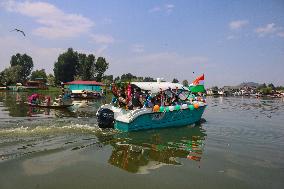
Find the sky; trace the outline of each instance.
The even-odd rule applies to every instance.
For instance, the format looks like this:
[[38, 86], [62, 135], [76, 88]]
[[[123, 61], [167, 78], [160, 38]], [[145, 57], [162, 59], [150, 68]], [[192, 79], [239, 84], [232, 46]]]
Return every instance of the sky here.
[[[34, 62], [34, 69], [45, 69], [47, 73], [53, 73], [53, 66], [58, 56], [70, 47], [79, 52], [105, 57], [109, 64], [109, 68], [106, 73], [116, 76], [126, 73], [131, 73], [138, 76], [149, 76], [155, 78], [163, 78], [169, 81], [176, 77], [180, 82], [186, 78], [191, 83], [198, 75], [205, 74], [205, 85], [212, 86], [236, 85], [242, 82], [274, 83], [276, 85], [284, 85], [284, 0], [240, 0], [236, 1], [220, 0], [216, 1], [208, 0], [88, 0], [81, 1], [77, 0], [44, 0], [40, 1], [26, 0], [0, 0], [0, 71], [8, 67], [12, 55], [18, 53], [26, 53], [32, 57]], [[26, 33], [26, 37], [16, 31], [10, 32], [15, 28], [21, 29]]]

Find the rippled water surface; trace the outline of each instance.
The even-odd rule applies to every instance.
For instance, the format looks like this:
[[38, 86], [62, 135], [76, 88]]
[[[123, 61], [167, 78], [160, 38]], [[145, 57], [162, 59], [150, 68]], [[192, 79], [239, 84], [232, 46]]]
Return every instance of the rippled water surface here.
[[[97, 127], [95, 113], [99, 106], [110, 99], [103, 99], [95, 101], [81, 102], [77, 101], [75, 107], [63, 110], [32, 109], [24, 104], [28, 93], [10, 93], [0, 92], [0, 189], [19, 188], [123, 188], [226, 188], [284, 188], [284, 99], [264, 99], [227, 97], [207, 98], [208, 106], [203, 116], [204, 120], [200, 124], [177, 128], [160, 129], [126, 133], [118, 132], [114, 130], [102, 130]], [[50, 94], [54, 97], [58, 94]]]

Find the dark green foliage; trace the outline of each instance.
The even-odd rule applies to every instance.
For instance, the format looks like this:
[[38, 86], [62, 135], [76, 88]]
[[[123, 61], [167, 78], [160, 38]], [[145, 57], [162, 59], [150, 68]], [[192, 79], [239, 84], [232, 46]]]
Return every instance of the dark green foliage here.
[[70, 48], [67, 51], [62, 54], [59, 55], [57, 62], [55, 62], [54, 67], [54, 71], [55, 79], [57, 83], [64, 82], [68, 82], [74, 80], [74, 77], [78, 68], [79, 61], [78, 57], [78, 53], [72, 50], [74, 49]]
[[257, 87], [257, 90], [259, 90], [263, 88], [266, 88], [267, 87], [265, 83], [262, 84]]
[[155, 82], [155, 80], [153, 78], [149, 77], [145, 77], [143, 81], [146, 82]]
[[92, 80], [101, 81], [104, 73], [108, 68], [108, 64], [109, 65], [103, 57], [99, 57], [96, 62], [95, 56], [92, 54], [88, 55], [74, 51], [71, 47], [67, 51], [62, 54], [59, 55], [57, 62], [55, 62], [54, 67], [54, 71], [55, 81], [58, 85], [61, 82], [67, 82], [72, 81], [76, 79], [81, 80]]
[[268, 87], [264, 88], [263, 87], [260, 91], [261, 93], [265, 95], [273, 93], [272, 92], [272, 88]]
[[116, 82], [120, 80], [120, 77], [118, 75], [114, 80], [114, 82]]
[[275, 89], [275, 90], [284, 91], [284, 86], [277, 86]]
[[32, 72], [30, 80], [31, 79], [32, 80], [41, 79], [45, 81], [46, 82], [47, 81], [47, 77], [46, 73], [44, 69], [40, 69], [42, 70], [36, 70]]
[[98, 57], [98, 58], [95, 64], [95, 69], [96, 81], [102, 81], [102, 78], [104, 73], [108, 68], [109, 63], [106, 62], [105, 58], [101, 57]]
[[17, 54], [12, 56], [10, 62], [11, 67], [18, 66], [20, 66], [19, 79], [17, 82], [19, 82], [24, 83], [28, 78], [31, 73], [32, 70], [34, 65], [33, 66], [33, 61], [31, 57], [26, 54], [20, 55], [22, 54], [17, 53]]
[[78, 53], [78, 61], [79, 59], [77, 70], [77, 75], [80, 76], [81, 80], [92, 80], [94, 79], [95, 67], [95, 56], [91, 54], [87, 56], [88, 55], [84, 54], [80, 53], [79, 55]]
[[258, 91], [263, 94], [265, 95], [270, 94], [277, 89], [276, 88], [271, 82], [269, 85], [266, 85], [265, 83], [261, 85], [257, 88], [257, 92]]
[[155, 82], [156, 80], [150, 77], [145, 77], [145, 78], [133, 75], [134, 74], [128, 73], [126, 74], [122, 74], [121, 77], [117, 76], [114, 80], [114, 82], [118, 83], [119, 82], [134, 82], [132, 81], [139, 82]]
[[6, 86], [14, 84], [21, 82], [21, 75], [22, 67], [19, 65], [15, 65], [17, 66], [14, 66], [7, 68], [0, 73], [0, 81], [1, 85], [8, 85]]
[[109, 84], [113, 83], [114, 79], [113, 81], [113, 75], [106, 75], [104, 76], [103, 77], [103, 82], [108, 85]]
[[267, 86], [269, 87], [273, 90], [275, 90], [276, 89], [274, 85], [271, 83]]
[[126, 73], [128, 74], [123, 74], [121, 77], [121, 81], [124, 82], [129, 82], [133, 79], [134, 79], [138, 78], [130, 73]]

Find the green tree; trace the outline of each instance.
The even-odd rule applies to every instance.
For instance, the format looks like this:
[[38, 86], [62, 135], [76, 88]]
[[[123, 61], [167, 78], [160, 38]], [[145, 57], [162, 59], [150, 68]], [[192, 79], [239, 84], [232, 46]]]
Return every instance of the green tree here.
[[47, 81], [47, 77], [46, 73], [44, 69], [40, 69], [42, 70], [36, 70], [32, 72], [30, 79], [33, 80], [40, 78], [44, 80], [46, 82]]
[[101, 81], [106, 70], [108, 69], [109, 63], [106, 62], [105, 58], [101, 57], [98, 57], [98, 58], [95, 64], [95, 71], [96, 81]]
[[120, 77], [118, 75], [114, 80], [114, 82], [118, 82], [120, 79]]
[[95, 56], [91, 54], [87, 56], [88, 55], [84, 54], [80, 53], [79, 55], [78, 53], [78, 61], [79, 59], [77, 70], [77, 75], [79, 75], [82, 80], [92, 80], [94, 79], [95, 69]]
[[67, 51], [59, 55], [57, 62], [55, 62], [53, 72], [54, 70], [54, 74], [56, 83], [64, 82], [68, 82], [74, 80], [74, 78], [77, 74], [78, 65], [79, 60], [78, 59], [78, 53], [71, 48], [70, 47]]
[[109, 85], [112, 83], [113, 83], [114, 79], [113, 81], [113, 75], [107, 75], [103, 76], [103, 79], [102, 80], [104, 84]]
[[173, 83], [179, 83], [179, 80], [175, 78], [174, 78], [172, 82]]
[[139, 82], [143, 82], [144, 78], [139, 76], [139, 77], [136, 78], [136, 81]]
[[149, 77], [145, 77], [143, 81], [146, 82], [154, 82], [155, 80], [153, 78]]
[[272, 88], [268, 87], [264, 88], [263, 87], [260, 91], [261, 93], [265, 95], [273, 93], [272, 92]]
[[277, 85], [276, 90], [283, 91], [284, 91], [284, 86], [278, 86]]
[[97, 81], [101, 81], [105, 72], [108, 68], [108, 64], [109, 65], [103, 57], [99, 57], [96, 62], [95, 56], [93, 54], [87, 55], [83, 53], [79, 53], [75, 51], [71, 48], [70, 47], [67, 51], [62, 54], [59, 55], [57, 62], [55, 62], [54, 67], [54, 74], [56, 83], [65, 82], [71, 81], [75, 79], [86, 80], [91, 80], [96, 79]]
[[17, 66], [14, 66], [7, 68], [3, 71], [2, 71], [0, 75], [1, 75], [0, 79], [1, 79], [0, 83], [2, 83], [4, 85], [10, 85], [15, 84], [19, 82], [21, 82], [21, 75], [22, 67], [19, 65], [15, 65]]
[[187, 87], [189, 86], [189, 82], [187, 80], [183, 80], [182, 84]]
[[128, 82], [132, 80], [133, 79], [134, 79], [138, 78], [130, 73], [126, 73], [128, 74], [122, 74], [121, 77], [121, 81], [124, 82]]
[[24, 83], [28, 78], [31, 73], [32, 70], [34, 65], [33, 66], [33, 61], [31, 57], [26, 54], [21, 54], [17, 53], [17, 54], [12, 56], [10, 62], [11, 67], [18, 66], [22, 67], [21, 68], [19, 74], [19, 76], [20, 80], [18, 82]]
[[103, 76], [104, 81], [105, 80], [108, 80], [112, 82], [113, 82], [114, 78], [113, 80], [113, 75], [107, 75]]
[[0, 86], [5, 86], [6, 84], [5, 76], [4, 75], [4, 71], [0, 72]]
[[47, 81], [48, 85], [53, 86], [55, 86], [55, 78], [52, 74], [48, 74], [50, 75], [47, 75]]
[[267, 87], [265, 83], [262, 84], [257, 87], [257, 90], [260, 90]]
[[268, 83], [268, 87], [269, 87], [273, 90], [277, 89], [276, 88], [271, 82], [269, 85]]

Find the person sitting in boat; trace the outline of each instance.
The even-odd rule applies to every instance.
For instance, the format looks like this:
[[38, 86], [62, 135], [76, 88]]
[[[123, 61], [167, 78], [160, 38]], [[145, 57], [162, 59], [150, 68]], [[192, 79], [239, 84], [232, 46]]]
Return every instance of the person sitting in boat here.
[[141, 91], [138, 87], [137, 89], [134, 89], [134, 92], [132, 96], [132, 101], [133, 109], [141, 108], [143, 107], [143, 103]]
[[170, 106], [171, 104], [171, 98], [167, 96], [166, 97], [164, 103], [165, 106]]
[[86, 98], [87, 96], [87, 91], [83, 90], [82, 91], [82, 97]]
[[159, 107], [161, 103], [161, 99], [160, 95], [156, 95], [156, 96], [152, 98], [152, 102], [154, 106], [157, 105], [159, 105]]
[[173, 105], [178, 105], [179, 103], [179, 98], [177, 94], [175, 93], [174, 92], [170, 101], [170, 104]]
[[193, 93], [190, 93], [187, 97], [187, 98], [190, 102], [192, 104], [196, 97], [195, 96]]
[[45, 99], [45, 106], [50, 106], [51, 104], [51, 100], [50, 96], [46, 96]]
[[167, 98], [167, 96], [164, 90], [160, 89], [160, 99], [161, 101], [160, 106], [165, 106]]
[[57, 99], [58, 103], [58, 105], [62, 105], [63, 104], [62, 95], [59, 95], [59, 98]]
[[111, 102], [114, 104], [118, 103], [117, 102], [117, 98], [115, 97], [113, 97]]
[[154, 104], [152, 102], [152, 97], [150, 96], [148, 96], [144, 103], [144, 106], [143, 107], [149, 108], [153, 108]]
[[126, 95], [125, 95], [124, 91], [118, 90], [118, 106], [122, 108], [126, 108], [127, 103], [126, 99]]
[[38, 105], [40, 103], [39, 96], [38, 94], [32, 94], [29, 98], [30, 103], [36, 105]]
[[67, 100], [71, 99], [71, 95], [69, 93], [65, 93], [63, 96], [63, 100]]

